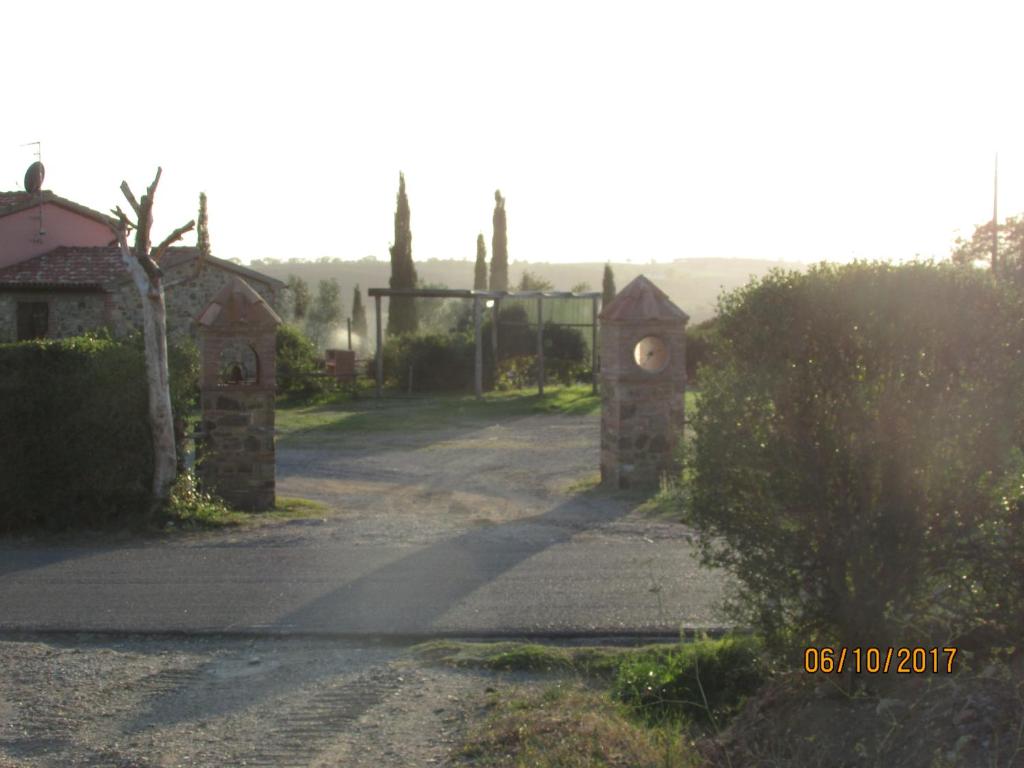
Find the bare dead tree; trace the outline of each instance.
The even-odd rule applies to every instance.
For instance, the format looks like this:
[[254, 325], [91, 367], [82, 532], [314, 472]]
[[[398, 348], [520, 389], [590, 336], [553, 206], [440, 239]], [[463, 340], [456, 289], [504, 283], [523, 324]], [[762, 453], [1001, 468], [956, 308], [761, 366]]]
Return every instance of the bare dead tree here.
[[[136, 216], [134, 224], [119, 206], [113, 209], [119, 224], [113, 226], [123, 261], [130, 273], [142, 299], [143, 332], [148, 390], [149, 414], [154, 455], [154, 468], [152, 488], [154, 507], [165, 503], [177, 473], [176, 448], [170, 394], [166, 332], [166, 310], [160, 261], [169, 246], [194, 228], [194, 220], [176, 229], [155, 248], [151, 248], [152, 205], [163, 168], [158, 168], [154, 179], [140, 201], [136, 199], [126, 181], [122, 181], [120, 188]], [[134, 249], [128, 246], [128, 235], [134, 230]]]

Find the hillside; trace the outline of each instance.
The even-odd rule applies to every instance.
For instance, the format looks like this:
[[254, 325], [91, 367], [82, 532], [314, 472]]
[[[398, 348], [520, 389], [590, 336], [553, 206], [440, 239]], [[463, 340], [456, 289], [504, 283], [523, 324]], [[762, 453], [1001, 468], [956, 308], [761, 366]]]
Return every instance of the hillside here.
[[[612, 265], [617, 285], [620, 289], [641, 272], [651, 279], [691, 316], [691, 321], [697, 323], [712, 316], [718, 295], [724, 290], [731, 290], [747, 283], [751, 277], [759, 277], [773, 268], [801, 269], [803, 265], [798, 263], [748, 259], [709, 259], [679, 259], [671, 263], [616, 263]], [[390, 274], [389, 261], [366, 259], [355, 261], [332, 260], [279, 262], [272, 260], [253, 260], [251, 267], [284, 281], [291, 273], [307, 281], [315, 293], [317, 281], [334, 277], [341, 283], [345, 313], [350, 308], [353, 285], [359, 284], [365, 290], [370, 287], [387, 287]], [[588, 282], [592, 290], [600, 290], [604, 263], [555, 264], [513, 261], [510, 267], [510, 280], [517, 283], [524, 268], [553, 283], [557, 290], [567, 290], [582, 282]], [[415, 263], [421, 283], [440, 284], [450, 288], [467, 288], [472, 286], [473, 265], [472, 261], [433, 259]]]

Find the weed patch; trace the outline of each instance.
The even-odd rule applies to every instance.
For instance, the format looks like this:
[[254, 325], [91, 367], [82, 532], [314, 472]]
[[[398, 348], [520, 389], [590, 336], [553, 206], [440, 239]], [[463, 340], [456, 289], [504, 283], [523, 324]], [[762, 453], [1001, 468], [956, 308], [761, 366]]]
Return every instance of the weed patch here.
[[164, 530], [205, 530], [262, 523], [278, 520], [314, 517], [321, 517], [329, 509], [320, 502], [305, 499], [278, 497], [273, 510], [251, 513], [234, 510], [218, 497], [199, 488], [194, 472], [188, 471], [180, 474], [171, 490], [165, 513]]
[[[639, 651], [637, 649], [605, 647], [569, 647], [511, 642], [475, 643], [442, 640], [421, 644], [412, 650], [422, 660], [439, 665], [490, 670], [553, 673], [612, 679], [624, 660]], [[645, 646], [644, 653], [668, 655], [676, 646], [672, 644]]]
[[472, 732], [456, 756], [456, 765], [486, 766], [493, 768], [528, 766], [532, 768], [695, 768], [699, 763], [688, 742], [676, 728], [647, 728], [632, 721], [626, 708], [602, 695], [579, 686], [555, 685], [538, 692], [492, 695], [486, 706], [490, 713], [486, 720]]
[[705, 640], [680, 645], [669, 653], [638, 654], [624, 660], [619, 668], [613, 691], [616, 698], [629, 705], [648, 721], [685, 720], [703, 726], [719, 727], [736, 713], [745, 699], [757, 691], [767, 678], [768, 671], [760, 641], [750, 637], [728, 637], [720, 640]]

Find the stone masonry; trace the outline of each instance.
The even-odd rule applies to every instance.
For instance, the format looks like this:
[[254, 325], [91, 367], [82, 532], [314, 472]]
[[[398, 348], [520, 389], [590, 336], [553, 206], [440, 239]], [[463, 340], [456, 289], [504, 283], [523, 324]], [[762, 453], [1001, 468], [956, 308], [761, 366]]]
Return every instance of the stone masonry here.
[[[198, 330], [194, 322], [213, 297], [237, 276], [217, 264], [211, 264], [197, 270], [194, 260], [164, 265], [165, 302], [167, 317], [167, 329], [169, 341], [175, 342], [190, 337], [195, 338]], [[124, 279], [114, 288], [110, 322], [115, 336], [122, 336], [142, 326], [141, 298], [135, 285], [130, 279]], [[254, 279], [246, 281], [273, 309], [280, 298], [270, 283]]]
[[[602, 402], [601, 437], [601, 482], [615, 488], [656, 488], [663, 475], [674, 475], [679, 469], [675, 460], [675, 451], [683, 433], [686, 379], [685, 358], [685, 327], [688, 317], [642, 274], [624, 288], [600, 313], [600, 341], [601, 360], [600, 387]], [[656, 340], [659, 358], [665, 361], [661, 370], [646, 369], [636, 362], [637, 343], [652, 338]]]
[[[274, 402], [276, 385], [275, 366], [275, 335], [280, 319], [263, 298], [241, 278], [235, 276], [213, 299], [196, 320], [199, 335], [201, 368], [200, 377], [203, 436], [197, 446], [198, 472], [203, 487], [214, 492], [234, 507], [247, 510], [271, 509], [275, 503], [275, 489]], [[248, 348], [248, 354], [240, 358], [235, 350]]]
[[[15, 341], [18, 302], [45, 302], [48, 306], [47, 338], [62, 338], [107, 328], [115, 338], [123, 337], [142, 328], [142, 305], [138, 290], [126, 270], [112, 281], [101, 266], [112, 258], [120, 265], [120, 253], [111, 248], [71, 249], [65, 261], [81, 262], [67, 276], [42, 279], [40, 284], [0, 285], [0, 343]], [[244, 267], [217, 259], [210, 259], [200, 264], [197, 259], [198, 251], [191, 247], [172, 247], [162, 261], [168, 340], [173, 344], [197, 335], [195, 319], [217, 293], [235, 277], [242, 277], [273, 308], [283, 299], [283, 283]]]

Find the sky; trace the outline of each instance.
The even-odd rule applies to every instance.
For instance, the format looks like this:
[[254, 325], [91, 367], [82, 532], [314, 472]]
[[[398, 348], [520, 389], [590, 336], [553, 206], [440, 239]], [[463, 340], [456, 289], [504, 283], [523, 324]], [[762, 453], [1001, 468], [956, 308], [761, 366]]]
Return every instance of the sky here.
[[104, 212], [119, 203], [122, 178], [140, 195], [161, 165], [153, 240], [196, 215], [198, 193], [207, 192], [213, 253], [224, 258], [388, 258], [399, 172], [404, 172], [410, 204], [414, 259], [474, 258], [477, 233], [490, 245], [495, 188], [506, 197], [511, 260], [668, 262], [679, 258], [736, 257], [801, 261], [946, 257], [956, 232], [967, 235], [992, 216], [994, 155], [999, 152], [999, 216], [1024, 213], [1024, 106], [1020, 44], [1024, 3], [776, 2], [465, 2], [116, 3], [59, 1], [5, 5], [0, 40], [6, 63], [0, 129], [0, 189], [17, 189], [40, 141], [48, 190]]

